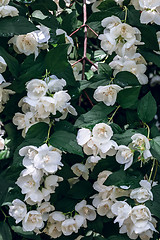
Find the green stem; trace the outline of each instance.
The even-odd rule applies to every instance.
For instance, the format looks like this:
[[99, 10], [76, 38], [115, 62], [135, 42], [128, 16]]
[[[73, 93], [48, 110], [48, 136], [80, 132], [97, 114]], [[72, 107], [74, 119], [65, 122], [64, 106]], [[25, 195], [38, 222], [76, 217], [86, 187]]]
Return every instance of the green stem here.
[[150, 183], [151, 179], [153, 172], [155, 164], [156, 159], [153, 159], [153, 162], [150, 174], [149, 179], [149, 181]]
[[125, 11], [125, 17], [124, 22], [125, 24], [127, 20], [128, 10], [128, 9], [125, 5], [123, 11]]
[[147, 123], [143, 122], [144, 126], [146, 126], [148, 134], [147, 132], [147, 137], [149, 140], [150, 133], [150, 129]]
[[109, 122], [107, 123], [112, 123], [110, 122], [114, 119], [113, 118], [120, 107], [120, 106], [121, 105], [117, 106], [116, 110], [114, 112], [110, 118], [109, 117]]
[[158, 161], [156, 159], [156, 167], [155, 172], [153, 178], [151, 186], [152, 185], [153, 185], [154, 180], [155, 180], [158, 168]]
[[47, 135], [47, 140], [46, 138], [45, 143], [49, 143], [48, 142], [50, 138], [50, 135], [51, 129], [53, 125], [53, 121], [52, 120], [49, 124], [48, 134]]

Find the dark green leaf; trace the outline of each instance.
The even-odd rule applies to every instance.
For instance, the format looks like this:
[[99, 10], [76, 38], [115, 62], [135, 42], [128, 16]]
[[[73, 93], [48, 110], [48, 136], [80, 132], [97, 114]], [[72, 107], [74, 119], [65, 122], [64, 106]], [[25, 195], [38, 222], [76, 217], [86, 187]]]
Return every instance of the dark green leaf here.
[[76, 11], [72, 11], [72, 13], [66, 15], [63, 20], [62, 25], [62, 29], [64, 30], [69, 34], [71, 34], [73, 30], [75, 30], [77, 27], [77, 20]]
[[125, 108], [129, 108], [133, 106], [138, 100], [138, 98], [140, 90], [141, 87], [133, 87], [131, 88], [126, 88], [122, 90], [118, 93], [117, 101], [120, 105], [121, 107], [125, 109]]
[[42, 140], [40, 141], [45, 141], [47, 137], [49, 126], [48, 124], [43, 122], [38, 122], [40, 123], [37, 123], [30, 127], [27, 133], [25, 139], [28, 140], [26, 139], [31, 139], [38, 138]]
[[115, 106], [111, 107], [112, 106], [107, 107], [105, 104], [101, 103], [96, 105], [91, 109], [91, 110], [84, 114], [83, 114], [76, 120], [75, 125], [75, 126], [79, 128], [84, 127], [89, 127], [93, 126], [98, 123], [101, 122], [107, 122], [108, 118], [107, 115], [111, 113], [116, 107]]
[[158, 186], [155, 186], [152, 188], [153, 198], [155, 200], [151, 201], [147, 201], [145, 204], [150, 210], [153, 215], [160, 219], [159, 209], [160, 203], [160, 199], [159, 195], [160, 191], [160, 185], [156, 185]]
[[0, 56], [2, 56], [5, 60], [8, 66], [9, 70], [15, 78], [16, 76], [17, 78], [19, 71], [19, 64], [17, 60], [15, 59], [17, 58], [15, 58], [8, 53], [7, 52], [4, 48], [0, 47]]
[[65, 131], [57, 131], [53, 133], [50, 138], [49, 143], [53, 146], [60, 149], [60, 150], [69, 152], [70, 153], [76, 154], [82, 156], [83, 156], [83, 153], [81, 148], [77, 143], [76, 139], [76, 135], [72, 133]]
[[136, 130], [132, 129], [128, 129], [130, 130], [126, 130], [124, 133], [118, 134], [114, 134], [113, 139], [114, 140], [116, 141], [118, 145], [127, 145], [132, 141], [131, 138], [136, 132]]
[[18, 17], [9, 17], [1, 18], [0, 21], [0, 36], [5, 37], [10, 37], [15, 35], [26, 34], [33, 31], [37, 30], [37, 28], [29, 21], [25, 18], [21, 16], [16, 16]]
[[101, 3], [98, 7], [98, 9], [103, 10], [101, 11], [107, 10], [112, 7], [115, 7], [116, 5], [116, 3], [112, 0], [106, 0], [102, 2]]
[[158, 51], [159, 49], [158, 41], [157, 40], [156, 29], [151, 26], [147, 25], [148, 26], [142, 25], [140, 26], [138, 26], [138, 27], [141, 32], [142, 39], [141, 41], [145, 43], [145, 47], [149, 49]]
[[135, 171], [134, 171], [130, 168], [129, 170], [125, 171], [122, 169], [121, 169], [118, 171], [112, 173], [107, 179], [104, 184], [104, 185], [108, 186], [113, 185], [120, 187], [121, 186], [131, 186], [129, 187], [134, 188], [139, 187], [139, 182], [142, 178], [143, 177], [140, 172], [136, 172], [135, 174]]
[[0, 222], [0, 240], [12, 240], [12, 235], [9, 227], [7, 223], [5, 222]]
[[122, 87], [131, 86], [139, 86], [140, 84], [136, 76], [130, 72], [126, 71], [121, 71], [123, 72], [118, 72], [120, 73], [116, 74], [114, 81], [114, 83]]
[[61, 78], [61, 77], [65, 79], [69, 85], [74, 86], [78, 85], [77, 84], [75, 80], [73, 75], [73, 71], [71, 66], [68, 62], [67, 57], [67, 52], [69, 45], [67, 44], [62, 44], [56, 47], [51, 50], [50, 51], [46, 56], [45, 61], [46, 67], [51, 73], [56, 75], [56, 76]]
[[154, 98], [151, 93], [152, 92], [148, 92], [143, 98], [142, 97], [138, 104], [137, 112], [140, 119], [145, 122], [150, 122], [154, 117], [157, 111], [157, 107], [156, 102]]
[[77, 199], [84, 199], [89, 196], [91, 196], [92, 193], [93, 195], [93, 189], [92, 184], [88, 181], [80, 180], [82, 181], [80, 181], [73, 185], [71, 189], [69, 190], [67, 194], [70, 198]]
[[122, 234], [124, 235], [119, 235], [121, 234], [117, 235], [113, 235], [106, 239], [107, 240], [130, 240], [130, 238], [126, 235]]
[[160, 67], [160, 55], [157, 54], [153, 52], [140, 50], [140, 52], [145, 59], [146, 61], [151, 62], [152, 62], [159, 67]]
[[156, 159], [157, 157], [157, 159], [160, 163], [160, 136], [156, 136], [158, 137], [153, 138], [150, 143], [151, 145], [151, 152]]
[[112, 74], [112, 70], [108, 64], [104, 63], [99, 63], [98, 66], [98, 71], [101, 75], [102, 74], [106, 75], [106, 77], [110, 77]]

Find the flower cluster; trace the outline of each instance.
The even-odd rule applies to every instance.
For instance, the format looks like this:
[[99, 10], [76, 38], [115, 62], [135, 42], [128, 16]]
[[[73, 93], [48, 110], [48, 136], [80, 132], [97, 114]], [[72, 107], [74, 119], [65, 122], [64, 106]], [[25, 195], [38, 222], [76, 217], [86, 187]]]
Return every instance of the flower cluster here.
[[16, 53], [21, 54], [23, 54], [22, 53], [26, 55], [35, 54], [35, 58], [37, 57], [40, 51], [40, 49], [47, 49], [48, 47], [48, 41], [50, 38], [49, 28], [45, 27], [47, 26], [40, 25], [35, 26], [40, 30], [38, 30], [34, 31], [26, 34], [27, 35], [16, 35], [9, 40], [8, 43], [9, 44], [13, 44], [13, 47], [16, 52]]
[[113, 223], [119, 223], [120, 233], [126, 233], [132, 239], [138, 239], [138, 235], [142, 240], [149, 239], [153, 237], [153, 232], [157, 230], [155, 229], [156, 225], [156, 220], [152, 217], [149, 209], [144, 205], [139, 205], [132, 207], [125, 201], [117, 201], [117, 198], [122, 197], [131, 197], [129, 198], [134, 199], [139, 203], [143, 203], [148, 200], [153, 200], [153, 196], [151, 190], [151, 183], [146, 180], [141, 180], [140, 182], [141, 188], [130, 190], [126, 190], [119, 188], [115, 186], [105, 186], [104, 183], [108, 177], [113, 173], [106, 170], [99, 173], [97, 181], [93, 184], [93, 188], [99, 193], [92, 196], [93, 200], [92, 204], [96, 207], [97, 213], [101, 216], [107, 216], [108, 218], [112, 218], [116, 217]]
[[143, 85], [148, 83], [148, 79], [146, 75], [144, 74], [146, 71], [146, 62], [140, 53], [136, 53], [137, 47], [137, 45], [142, 45], [141, 38], [141, 32], [136, 28], [124, 23], [123, 24], [119, 18], [115, 16], [111, 16], [104, 19], [103, 19], [101, 23], [104, 28], [104, 33], [99, 35], [99, 39], [101, 40], [101, 46], [103, 50], [107, 51], [107, 53], [111, 55], [114, 51], [117, 55], [114, 57], [113, 61], [110, 62], [109, 66], [113, 69], [114, 69], [113, 75], [115, 76], [118, 72], [124, 71], [128, 71], [132, 73], [137, 77], [139, 82]]
[[71, 98], [67, 91], [64, 91], [63, 88], [66, 84], [66, 81], [63, 79], [58, 79], [56, 76], [52, 75], [49, 77], [47, 77], [43, 80], [37, 79], [33, 79], [27, 83], [26, 87], [27, 91], [27, 96], [21, 99], [19, 103], [19, 107], [23, 107], [22, 108], [23, 113], [16, 113], [13, 119], [13, 123], [18, 126], [18, 129], [23, 129], [22, 135], [24, 136], [30, 127], [34, 124], [38, 122], [44, 122], [49, 123], [49, 118], [50, 114], [54, 115], [58, 112], [61, 113], [61, 116], [55, 120], [64, 119], [67, 117], [68, 112], [74, 115], [77, 114], [75, 109], [71, 106], [70, 102], [69, 102]]
[[10, 16], [12, 17], [20, 15], [19, 14], [19, 12], [15, 7], [8, 5], [10, 1], [11, 0], [0, 0], [0, 18], [2, 18]]
[[153, 1], [137, 0], [131, 0], [131, 4], [134, 6], [136, 10], [140, 10], [141, 11], [140, 22], [144, 24], [153, 23], [160, 25], [160, 2], [158, 1]]
[[98, 155], [102, 158], [106, 158], [106, 156], [111, 156], [115, 155], [116, 151], [118, 148], [118, 146], [116, 142], [110, 139], [113, 135], [113, 132], [111, 127], [108, 125], [104, 123], [98, 123], [100, 124], [96, 124], [92, 130], [91, 132], [89, 129], [83, 128], [78, 131], [77, 137], [77, 141], [79, 145], [83, 147], [83, 149], [84, 153], [88, 155], [92, 155], [95, 157], [99, 156]]
[[6, 71], [7, 65], [7, 64], [4, 59], [4, 58], [0, 56], [0, 112], [2, 112], [4, 108], [4, 104], [6, 104], [9, 99], [9, 94], [14, 94], [15, 92], [9, 89], [4, 89], [7, 87], [11, 85], [11, 83], [7, 83], [2, 75], [2, 73]]

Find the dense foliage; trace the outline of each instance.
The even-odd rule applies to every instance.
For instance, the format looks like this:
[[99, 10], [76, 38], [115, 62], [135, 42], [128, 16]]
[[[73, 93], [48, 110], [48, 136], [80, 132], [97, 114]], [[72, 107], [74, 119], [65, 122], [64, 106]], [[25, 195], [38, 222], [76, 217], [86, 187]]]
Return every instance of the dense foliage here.
[[158, 240], [160, 228], [160, 186], [159, 182], [160, 172], [160, 61], [160, 0], [72, 0], [30, 0], [0, 0], [0, 120], [0, 221], [0, 240], [26, 240], [30, 239], [41, 240], [48, 240], [52, 238], [75, 240], [121, 240], [136, 239], [147, 240], [151, 239]]

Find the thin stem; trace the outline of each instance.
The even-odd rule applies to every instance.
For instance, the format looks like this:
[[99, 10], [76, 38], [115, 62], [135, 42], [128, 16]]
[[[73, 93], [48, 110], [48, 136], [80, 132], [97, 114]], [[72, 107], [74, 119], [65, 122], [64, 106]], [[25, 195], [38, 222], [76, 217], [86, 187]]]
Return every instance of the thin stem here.
[[147, 132], [147, 137], [149, 140], [150, 133], [150, 129], [147, 123], [142, 123], [146, 126], [147, 130], [148, 134]]
[[153, 185], [154, 180], [155, 180], [158, 168], [158, 161], [156, 159], [156, 167], [155, 172], [153, 178], [151, 186], [152, 185]]
[[74, 63], [71, 65], [73, 66], [79, 62], [80, 62], [84, 59], [82, 58], [78, 60]]
[[90, 25], [85, 25], [95, 34], [98, 38], [98, 34], [90, 27], [88, 26]]
[[113, 118], [120, 107], [120, 104], [119, 107], [118, 105], [116, 109], [109, 120], [109, 123], [112, 123], [110, 122], [114, 119]]
[[99, 68], [89, 59], [87, 58], [85, 59], [97, 69]]
[[125, 6], [124, 5], [124, 10], [122, 11], [125, 11], [125, 16], [124, 23], [126, 23], [127, 19], [128, 12], [128, 8]]
[[84, 27], [85, 25], [84, 24], [82, 25], [77, 29], [68, 36], [70, 37], [80, 30], [80, 29]]
[[153, 162], [150, 174], [149, 179], [149, 183], [151, 180], [151, 179], [153, 172], [155, 164], [155, 160], [157, 159], [154, 159]]
[[44, 142], [47, 143], [48, 143], [50, 136], [51, 129], [53, 125], [53, 121], [52, 120], [49, 124], [49, 127], [46, 141]]
[[84, 89], [84, 92], [87, 98], [92, 106], [93, 108], [94, 105], [91, 100], [89, 96], [88, 95]]

